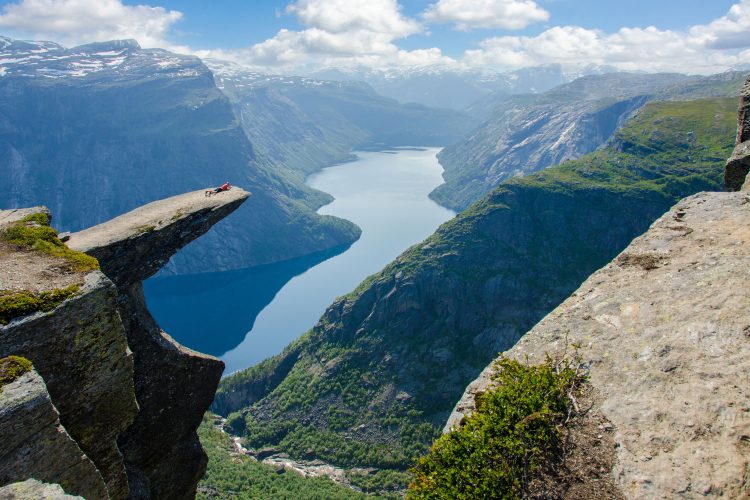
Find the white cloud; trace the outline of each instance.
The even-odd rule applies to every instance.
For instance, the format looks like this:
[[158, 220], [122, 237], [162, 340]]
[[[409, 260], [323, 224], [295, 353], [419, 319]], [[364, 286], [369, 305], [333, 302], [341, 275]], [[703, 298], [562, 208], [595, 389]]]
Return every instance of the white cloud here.
[[116, 39], [136, 39], [143, 47], [161, 47], [174, 48], [166, 41], [166, 37], [172, 26], [182, 18], [182, 14], [177, 11], [145, 5], [126, 6], [119, 0], [21, 0], [4, 6], [0, 15], [0, 28], [6, 34], [17, 37], [52, 40], [69, 46], [97, 41], [104, 41]]
[[747, 64], [750, 45], [750, 0], [742, 0], [731, 8], [728, 14], [707, 24], [694, 26], [685, 31], [662, 30], [655, 27], [639, 28], [621, 28], [618, 32], [609, 34], [602, 31], [569, 26], [553, 27], [536, 36], [506, 36], [490, 38], [481, 42], [479, 49], [466, 51], [463, 58], [464, 63], [471, 66], [485, 66], [508, 69], [555, 63], [565, 66], [582, 66], [591, 64], [610, 65], [622, 70], [639, 71], [664, 71], [687, 72], [708, 74]]
[[531, 0], [439, 0], [435, 3], [430, 5], [423, 15], [426, 21], [438, 23], [451, 23], [461, 30], [469, 30], [473, 28], [487, 28], [522, 29], [534, 23], [547, 21], [550, 13]]
[[298, 0], [287, 6], [285, 13], [296, 16], [306, 28], [300, 31], [282, 29], [273, 37], [243, 50], [229, 52], [208, 52], [211, 57], [228, 57], [237, 62], [256, 67], [272, 68], [277, 71], [291, 71], [302, 66], [318, 69], [322, 67], [340, 67], [352, 65], [374, 67], [401, 65], [416, 66], [438, 64], [454, 64], [454, 60], [443, 56], [439, 48], [404, 51], [395, 44], [397, 40], [423, 31], [423, 27], [415, 20], [404, 16], [397, 0]]
[[400, 38], [420, 31], [420, 26], [414, 21], [403, 16], [396, 0], [300, 0], [287, 6], [286, 13], [295, 14], [304, 25], [321, 29], [329, 33], [340, 34], [361, 31], [386, 34], [394, 38]]

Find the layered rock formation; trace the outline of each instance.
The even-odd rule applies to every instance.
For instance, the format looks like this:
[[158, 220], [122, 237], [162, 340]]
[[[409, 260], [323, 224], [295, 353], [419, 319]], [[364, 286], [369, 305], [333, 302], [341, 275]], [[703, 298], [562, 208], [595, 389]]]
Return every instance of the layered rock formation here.
[[741, 92], [738, 119], [737, 146], [725, 169], [725, 187], [727, 191], [736, 191], [742, 188], [746, 190], [750, 187], [746, 179], [747, 175], [750, 170], [750, 80], [749, 78]]
[[[79, 493], [88, 498], [186, 498], [194, 496], [197, 482], [205, 470], [206, 458], [194, 432], [211, 401], [223, 369], [222, 361], [183, 348], [157, 326], [144, 304], [140, 281], [155, 273], [179, 249], [202, 234], [244, 202], [250, 194], [237, 188], [207, 198], [200, 190], [150, 204], [98, 226], [71, 235], [67, 246], [98, 257], [102, 269], [82, 275], [79, 293], [48, 312], [38, 312], [16, 318], [0, 328], [0, 357], [17, 354], [30, 360], [46, 385], [52, 402], [45, 407], [43, 393], [10, 406], [19, 415], [31, 415], [43, 410], [46, 420], [39, 420], [35, 429], [23, 426], [29, 437], [3, 451], [0, 459], [15, 460], [14, 474], [3, 482], [18, 481], [31, 477], [63, 485], [68, 493]], [[59, 411], [61, 428], [70, 435], [71, 443], [81, 451], [66, 453], [56, 466], [74, 462], [83, 453], [100, 479], [98, 490], [83, 472], [74, 480], [35, 460], [22, 449], [34, 450], [34, 442], [55, 425], [53, 409]], [[4, 247], [0, 249], [0, 269], [14, 275], [46, 276], [53, 284], [65, 272], [63, 265], [35, 252], [14, 252]], [[41, 211], [1, 211], [0, 221], [7, 224]], [[30, 287], [34, 283], [0, 283], [0, 289]], [[23, 377], [14, 383], [38, 392], [45, 384], [32, 386]], [[3, 403], [15, 393], [5, 391]], [[43, 272], [37, 274], [31, 268], [36, 264]], [[38, 467], [47, 472], [39, 476]]]

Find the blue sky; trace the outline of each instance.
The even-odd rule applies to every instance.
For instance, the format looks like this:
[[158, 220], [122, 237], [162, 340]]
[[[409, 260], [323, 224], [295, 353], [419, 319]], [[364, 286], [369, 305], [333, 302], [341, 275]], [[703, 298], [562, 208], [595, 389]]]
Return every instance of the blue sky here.
[[441, 65], [462, 68], [479, 67], [507, 70], [542, 64], [559, 63], [573, 68], [593, 64], [614, 66], [624, 70], [673, 71], [708, 73], [746, 66], [750, 61], [750, 0], [450, 0], [199, 0], [17, 0], [0, 2], [0, 33], [14, 37], [52, 40], [68, 45], [118, 38], [136, 38], [142, 45], [231, 60], [249, 66], [281, 72], [304, 72], [306, 68], [363, 66], [377, 68]]
[[[407, 49], [425, 48], [438, 44], [444, 51], [457, 55], [485, 38], [501, 33], [538, 34], [545, 26], [560, 25], [573, 25], [612, 32], [624, 27], [645, 27], [653, 25], [663, 29], [685, 29], [692, 25], [705, 23], [726, 14], [735, 2], [731, 0], [556, 0], [537, 2], [551, 12], [550, 22], [520, 30], [503, 30], [481, 29], [470, 32], [462, 32], [447, 26], [431, 27], [432, 36], [415, 35], [402, 40], [398, 45]], [[276, 12], [283, 12], [289, 1], [267, 0], [225, 0], [203, 1], [169, 0], [151, 3], [184, 13], [184, 18], [177, 24], [173, 39], [176, 43], [188, 45], [195, 49], [242, 48], [272, 37], [282, 28], [298, 30], [304, 28], [293, 15], [276, 16]], [[415, 18], [433, 2], [429, 0], [402, 1], [403, 13]], [[132, 0], [122, 2], [127, 5], [137, 5], [145, 2]]]

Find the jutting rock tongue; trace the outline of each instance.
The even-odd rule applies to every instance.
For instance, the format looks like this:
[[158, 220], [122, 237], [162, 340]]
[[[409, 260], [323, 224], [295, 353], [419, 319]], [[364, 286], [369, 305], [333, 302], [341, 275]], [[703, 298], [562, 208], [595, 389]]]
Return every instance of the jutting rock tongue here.
[[205, 197], [201, 190], [148, 204], [105, 223], [71, 235], [67, 246], [98, 258], [103, 272], [118, 286], [118, 304], [134, 359], [134, 380], [136, 397], [140, 410], [133, 424], [120, 436], [118, 443], [125, 459], [131, 498], [184, 498], [194, 496], [198, 481], [205, 471], [207, 460], [195, 432], [212, 400], [225, 365], [218, 359], [186, 349], [159, 328], [146, 307], [141, 282], [156, 273], [176, 251], [206, 232], [209, 228], [239, 207], [250, 195], [239, 187], [215, 196]]
[[728, 191], [750, 190], [750, 184], [746, 181], [747, 175], [750, 170], [750, 79], [749, 77], [741, 92], [738, 119], [737, 144], [733, 154], [727, 163], [725, 171], [725, 189]]

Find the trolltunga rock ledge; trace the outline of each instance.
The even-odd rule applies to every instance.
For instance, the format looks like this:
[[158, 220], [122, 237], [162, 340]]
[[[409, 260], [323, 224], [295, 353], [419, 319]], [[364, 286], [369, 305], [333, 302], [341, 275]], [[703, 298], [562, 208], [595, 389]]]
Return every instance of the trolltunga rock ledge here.
[[224, 367], [220, 360], [183, 347], [162, 330], [148, 311], [143, 294], [142, 281], [156, 273], [178, 250], [205, 233], [215, 224], [238, 208], [251, 194], [237, 187], [206, 198], [203, 189], [153, 202], [97, 226], [72, 234], [67, 241], [69, 247], [98, 258], [103, 273], [117, 286], [117, 305], [133, 356], [133, 378], [139, 411], [132, 425], [118, 436], [118, 446], [123, 455], [127, 473], [130, 498], [191, 498], [195, 496], [197, 483], [205, 471], [207, 459], [198, 440], [196, 430], [213, 398]]
[[119, 286], [128, 285], [142, 281], [159, 271], [178, 250], [205, 233], [215, 224], [235, 210], [249, 197], [250, 193], [240, 188], [234, 187], [230, 190], [206, 197], [203, 190], [195, 191], [153, 202], [98, 225], [72, 234], [67, 242], [68, 247], [96, 257], [100, 262], [103, 272]]

